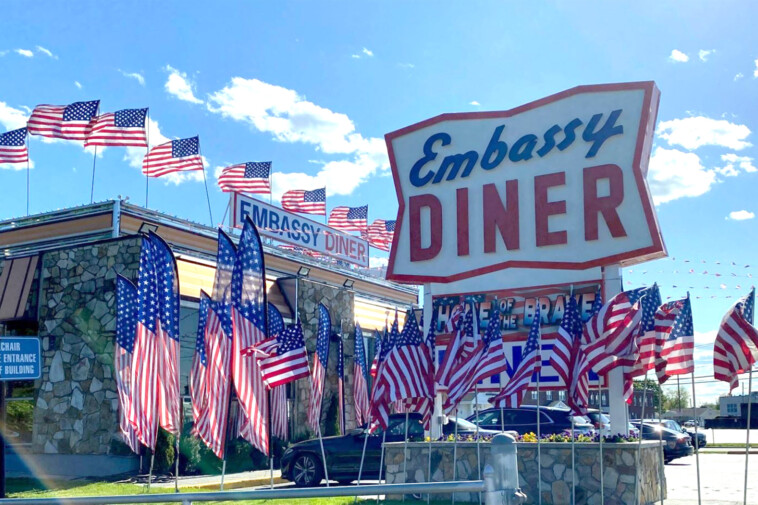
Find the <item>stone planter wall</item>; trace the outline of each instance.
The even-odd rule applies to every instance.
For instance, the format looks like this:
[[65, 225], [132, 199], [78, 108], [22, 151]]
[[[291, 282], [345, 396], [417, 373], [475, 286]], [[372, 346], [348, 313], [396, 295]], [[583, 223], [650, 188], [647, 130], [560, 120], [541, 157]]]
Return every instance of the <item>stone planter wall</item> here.
[[[543, 505], [570, 505], [572, 497], [572, 479], [577, 478], [576, 505], [601, 505], [600, 480], [600, 461], [599, 444], [575, 444], [576, 471], [572, 471], [571, 444], [565, 443], [541, 444], [541, 458], [538, 465], [536, 443], [518, 443], [519, 480], [522, 490], [527, 496], [527, 504], [538, 504], [537, 486], [539, 479]], [[605, 505], [634, 504], [638, 447], [636, 443], [612, 444], [603, 444]], [[469, 442], [457, 444], [457, 474], [454, 479], [453, 455], [454, 449], [452, 442], [432, 443], [432, 458], [431, 469], [432, 481], [473, 480], [480, 478], [477, 468], [477, 444]], [[408, 443], [407, 458], [403, 456], [403, 443], [387, 443], [386, 447], [385, 468], [388, 483], [417, 482], [427, 482], [429, 443]], [[652, 503], [660, 499], [660, 450], [657, 442], [643, 442], [640, 454], [640, 505]], [[478, 503], [478, 494], [456, 493], [456, 503]], [[490, 445], [484, 442], [480, 444], [481, 458], [481, 471], [489, 461]], [[438, 500], [450, 500], [450, 495], [438, 495]], [[407, 471], [403, 470], [407, 459]]]
[[[322, 303], [329, 309], [334, 331], [338, 331], [339, 327], [348, 338], [343, 342], [345, 363], [344, 372], [345, 418], [348, 429], [355, 427], [355, 415], [352, 389], [353, 385], [354, 319], [354, 294], [351, 290], [337, 288], [300, 278], [298, 282], [297, 312], [302, 324], [310, 364], [312, 368], [317, 338], [319, 313], [317, 304]], [[295, 382], [294, 401], [292, 406], [291, 433], [296, 440], [314, 436], [306, 426], [307, 410], [310, 397], [310, 381], [301, 380]], [[321, 430], [325, 433], [325, 421], [331, 404], [338, 402], [338, 382], [337, 378], [338, 342], [331, 340], [321, 414]]]
[[41, 260], [41, 286], [39, 292], [39, 334], [42, 346], [42, 377], [36, 383], [37, 396], [34, 414], [32, 452], [54, 454], [108, 454], [113, 436], [118, 434], [118, 396], [113, 371], [113, 343], [116, 325], [116, 274], [120, 273], [133, 280], [137, 277], [140, 247], [140, 238], [126, 238], [96, 244], [43, 253]]

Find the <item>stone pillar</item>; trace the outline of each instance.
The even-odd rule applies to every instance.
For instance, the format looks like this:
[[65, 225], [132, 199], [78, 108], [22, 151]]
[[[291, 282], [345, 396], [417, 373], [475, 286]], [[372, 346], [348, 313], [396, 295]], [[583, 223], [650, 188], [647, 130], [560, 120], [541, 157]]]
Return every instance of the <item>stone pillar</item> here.
[[[310, 363], [312, 369], [318, 331], [318, 304], [323, 303], [330, 312], [333, 333], [341, 333], [344, 338], [343, 344], [344, 352], [344, 381], [346, 425], [348, 429], [356, 426], [353, 394], [352, 393], [353, 380], [354, 326], [354, 293], [344, 288], [311, 281], [306, 278], [299, 278], [298, 283], [297, 314], [301, 321]], [[332, 401], [337, 405], [338, 381], [337, 376], [338, 344], [337, 340], [331, 340], [321, 412], [322, 433], [330, 433], [333, 427], [324, 425]], [[300, 380], [295, 383], [293, 408], [294, 426], [292, 438], [298, 440], [314, 436], [307, 427], [307, 410], [310, 398], [310, 381]]]
[[41, 261], [39, 308], [39, 334], [42, 346], [42, 377], [36, 383], [32, 452], [60, 454], [108, 454], [112, 439], [118, 434], [118, 393], [113, 371], [113, 344], [116, 326], [116, 293], [115, 280], [118, 273], [136, 281], [140, 249], [139, 238], [126, 238], [101, 243], [42, 253]]

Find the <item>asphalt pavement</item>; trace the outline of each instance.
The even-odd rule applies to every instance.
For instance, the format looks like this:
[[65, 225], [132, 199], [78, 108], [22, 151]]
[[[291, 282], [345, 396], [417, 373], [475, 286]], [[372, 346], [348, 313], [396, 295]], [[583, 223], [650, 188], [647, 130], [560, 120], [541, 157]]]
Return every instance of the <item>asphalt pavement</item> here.
[[[742, 505], [743, 499], [745, 468], [745, 455], [700, 453], [701, 504]], [[696, 460], [695, 455], [675, 460], [665, 467], [668, 493], [668, 497], [663, 503], [670, 505], [689, 505], [698, 504]], [[758, 456], [751, 455], [749, 460], [748, 473], [748, 491], [747, 496], [749, 505], [758, 505]]]

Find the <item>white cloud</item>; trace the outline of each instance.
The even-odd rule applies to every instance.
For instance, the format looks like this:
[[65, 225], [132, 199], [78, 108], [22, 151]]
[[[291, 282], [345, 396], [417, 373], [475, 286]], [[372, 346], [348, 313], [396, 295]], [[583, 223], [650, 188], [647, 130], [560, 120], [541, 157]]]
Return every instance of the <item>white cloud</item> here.
[[716, 168], [716, 171], [723, 176], [730, 177], [737, 176], [742, 171], [748, 173], [752, 173], [758, 171], [758, 170], [753, 164], [753, 158], [746, 156], [739, 156], [733, 153], [730, 153], [721, 155], [721, 160], [725, 162], [725, 166]]
[[754, 78], [758, 78], [758, 60], [757, 58], [754, 62], [756, 68], [755, 69], [753, 73]]
[[[203, 182], [203, 172], [199, 171], [191, 171], [187, 172], [177, 172], [165, 175], [155, 180], [170, 184], [178, 185], [184, 182], [192, 181], [199, 182]], [[142, 147], [126, 147], [126, 152], [123, 159], [132, 167], [142, 170], [143, 159], [146, 154], [146, 149]], [[152, 148], [158, 145], [168, 142], [172, 140], [163, 134], [157, 121], [150, 117], [148, 123], [148, 127], [150, 146]], [[207, 171], [210, 165], [207, 159], [203, 156], [203, 161]]]
[[328, 195], [347, 195], [373, 175], [386, 172], [389, 168], [385, 142], [380, 138], [366, 138], [356, 131], [354, 123], [347, 115], [333, 111], [309, 101], [295, 91], [258, 80], [235, 77], [226, 87], [209, 95], [208, 109], [225, 117], [247, 123], [255, 130], [271, 134], [274, 139], [281, 142], [309, 144], [322, 153], [337, 155], [343, 155], [343, 159], [325, 161], [315, 175], [302, 172], [288, 173], [274, 172], [272, 178], [274, 198], [279, 199], [283, 192], [290, 189], [308, 189], [326, 186]]
[[481, 104], [477, 101], [475, 100], [470, 102], [469, 101], [469, 105], [476, 106], [480, 106]]
[[352, 54], [351, 57], [355, 59], [360, 59], [364, 57], [368, 57], [370, 58], [374, 56], [374, 52], [364, 47], [360, 53]]
[[744, 78], [744, 74], [740, 73], [737, 73], [734, 77], [734, 81], [737, 81], [743, 78]]
[[708, 57], [716, 52], [715, 49], [708, 50], [700, 49], [698, 55], [700, 60], [704, 62], [708, 61]]
[[389, 261], [389, 257], [378, 257], [371, 255], [369, 259], [369, 268], [383, 268], [388, 266]]
[[74, 85], [79, 89], [82, 89], [82, 84], [79, 82], [78, 81], [74, 81]]
[[43, 53], [49, 57], [57, 60], [58, 56], [53, 54], [51, 51], [41, 46], [37, 45], [36, 48], [37, 52]]
[[398, 66], [401, 68], [411, 69], [415, 68], [415, 65], [412, 63], [398, 63]]
[[700, 158], [696, 154], [684, 152], [676, 149], [667, 149], [658, 146], [651, 157], [647, 178], [649, 186], [656, 204], [660, 204], [686, 197], [695, 197], [707, 193], [716, 181], [716, 175], [714, 171], [707, 170], [702, 164]]
[[681, 62], [681, 63], [689, 61], [689, 56], [688, 56], [684, 53], [676, 49], [674, 49], [669, 56], [669, 60], [675, 62]]
[[144, 86], [145, 84], [145, 80], [143, 75], [137, 72], [127, 72], [120, 69], [118, 69], [118, 72], [122, 74], [123, 76], [136, 80], [140, 85]]
[[195, 84], [188, 78], [187, 74], [167, 65], [164, 69], [169, 72], [169, 76], [164, 86], [166, 91], [170, 94], [181, 100], [193, 103], [200, 104], [204, 102], [196, 97], [194, 93]]
[[738, 211], [733, 211], [728, 214], [727, 220], [734, 220], [739, 221], [752, 219], [756, 216], [754, 213], [746, 210], [742, 210]]
[[16, 109], [1, 101], [0, 102], [0, 123], [4, 128], [4, 130], [14, 130], [25, 126], [27, 122], [29, 114], [22, 110]]
[[677, 145], [689, 150], [711, 145], [725, 147], [736, 150], [740, 150], [752, 146], [745, 139], [750, 135], [751, 131], [747, 126], [730, 122], [726, 120], [717, 120], [702, 116], [695, 116], [686, 118], [670, 120], [659, 123], [657, 134], [672, 146]]
[[16, 53], [20, 55], [28, 58], [32, 58], [34, 55], [32, 51], [27, 49], [23, 49], [19, 48], [14, 50]]

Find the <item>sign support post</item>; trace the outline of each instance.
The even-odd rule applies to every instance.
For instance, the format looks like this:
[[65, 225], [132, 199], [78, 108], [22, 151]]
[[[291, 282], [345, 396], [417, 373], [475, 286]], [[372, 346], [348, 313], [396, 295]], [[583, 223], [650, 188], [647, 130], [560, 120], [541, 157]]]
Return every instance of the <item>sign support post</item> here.
[[[628, 408], [623, 396], [624, 383], [623, 371], [619, 366], [609, 372], [607, 376], [608, 380], [609, 394], [609, 417], [614, 420], [613, 425], [621, 428], [618, 433], [628, 434]], [[606, 302], [614, 296], [622, 291], [622, 284], [620, 268], [617, 264], [602, 268], [603, 284], [603, 294]]]

